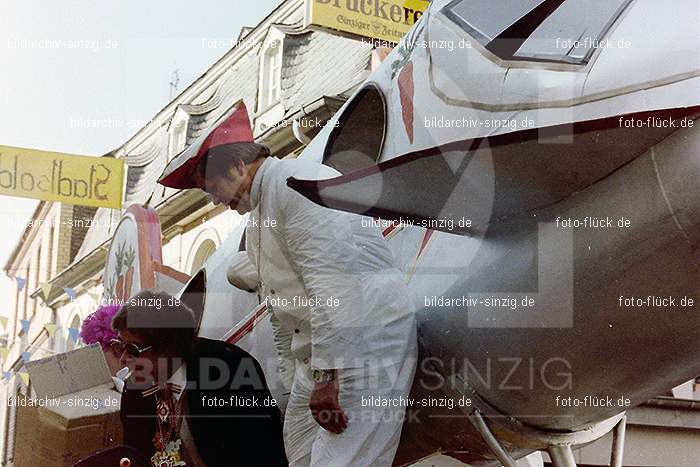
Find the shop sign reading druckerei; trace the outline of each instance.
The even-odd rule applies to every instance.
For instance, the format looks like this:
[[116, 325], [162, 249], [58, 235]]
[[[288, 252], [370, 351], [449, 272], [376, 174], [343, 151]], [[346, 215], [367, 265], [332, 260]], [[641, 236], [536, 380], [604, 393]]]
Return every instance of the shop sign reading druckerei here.
[[0, 146], [0, 194], [5, 195], [30, 198], [71, 204], [119, 209], [122, 205], [122, 195], [124, 175], [124, 160], [107, 157], [91, 157], [5, 146]]
[[308, 0], [310, 25], [325, 28], [336, 30], [390, 43], [397, 43], [422, 15], [429, 5], [430, 1], [420, 0]]

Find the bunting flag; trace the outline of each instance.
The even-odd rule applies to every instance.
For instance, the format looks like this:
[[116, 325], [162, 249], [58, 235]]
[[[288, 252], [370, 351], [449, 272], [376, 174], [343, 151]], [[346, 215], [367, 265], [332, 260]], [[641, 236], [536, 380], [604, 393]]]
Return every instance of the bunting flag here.
[[24, 351], [26, 352], [22, 352], [21, 356], [25, 364], [29, 362], [31, 358], [31, 353], [28, 351]]
[[3, 379], [8, 380], [12, 377], [12, 372], [10, 371], [4, 371], [3, 374]]
[[7, 347], [1, 347], [0, 350], [0, 359], [1, 357], [4, 362], [6, 360], [8, 355], [9, 355], [10, 349]]
[[53, 338], [55, 334], [57, 327], [57, 325], [52, 323], [46, 323], [44, 326], [44, 327], [48, 333], [50, 338]]
[[75, 289], [68, 287], [63, 287], [64, 292], [68, 295], [71, 300], [76, 300], [77, 296]]
[[22, 291], [24, 288], [26, 284], [26, 278], [16, 277], [17, 285], [19, 291]]
[[52, 289], [52, 284], [48, 283], [40, 283], [40, 287], [42, 290], [43, 300], [46, 301], [48, 300], [50, 293]]
[[30, 324], [31, 324], [30, 320], [22, 319], [24, 320], [20, 320], [22, 327], [25, 333], [28, 333], [30, 328]]
[[0, 326], [1, 324], [3, 328], [5, 328], [7, 327], [8, 319], [7, 317], [0, 317]]
[[19, 375], [25, 385], [28, 386], [30, 378], [29, 379], [29, 374], [25, 372], [18, 372], [17, 374]]
[[68, 328], [69, 337], [74, 341], [72, 342], [77, 343], [79, 335], [79, 328], [72, 327]]
[[96, 292], [88, 292], [88, 294], [93, 301], [99, 304], [100, 300], [100, 294]]

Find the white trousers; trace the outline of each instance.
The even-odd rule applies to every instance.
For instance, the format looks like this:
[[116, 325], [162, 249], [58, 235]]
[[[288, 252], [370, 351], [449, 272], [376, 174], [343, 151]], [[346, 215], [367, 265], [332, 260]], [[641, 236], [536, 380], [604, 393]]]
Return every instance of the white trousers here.
[[[402, 329], [396, 329], [403, 337], [388, 354], [374, 358], [363, 368], [345, 369], [339, 370], [339, 404], [349, 419], [347, 429], [342, 434], [334, 434], [320, 427], [313, 418], [309, 406], [310, 395], [314, 385], [309, 364], [297, 360], [295, 366], [295, 377], [285, 415], [284, 428], [285, 449], [291, 467], [321, 466], [326, 467], [363, 466], [391, 466], [399, 443], [405, 412], [405, 406], [385, 407], [376, 404], [377, 398], [398, 400], [408, 397], [415, 372], [417, 356], [415, 325], [412, 316]], [[376, 403], [370, 404], [370, 396]]]

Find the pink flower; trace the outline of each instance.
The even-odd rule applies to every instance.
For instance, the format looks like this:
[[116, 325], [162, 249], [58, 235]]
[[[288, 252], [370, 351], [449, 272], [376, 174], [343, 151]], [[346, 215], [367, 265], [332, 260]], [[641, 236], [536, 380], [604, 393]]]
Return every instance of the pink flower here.
[[80, 336], [85, 344], [100, 343], [102, 349], [106, 351], [110, 348], [110, 341], [118, 337], [117, 331], [113, 329], [111, 325], [112, 319], [116, 313], [120, 310], [121, 306], [117, 305], [101, 306], [94, 312], [86, 317], [81, 327]]

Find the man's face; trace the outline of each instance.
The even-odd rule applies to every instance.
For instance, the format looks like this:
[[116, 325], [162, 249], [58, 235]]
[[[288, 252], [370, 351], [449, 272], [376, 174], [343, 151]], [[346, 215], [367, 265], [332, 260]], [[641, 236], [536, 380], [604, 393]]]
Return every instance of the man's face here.
[[212, 202], [216, 205], [223, 204], [242, 215], [248, 212], [252, 209], [249, 193], [247, 191], [248, 182], [247, 171], [243, 164], [239, 167], [232, 167], [227, 174], [211, 176], [205, 179], [202, 175], [195, 175], [195, 181], [200, 189], [209, 194]]
[[[119, 339], [125, 344], [125, 348], [120, 356], [120, 362], [122, 366], [128, 367], [131, 373], [131, 380], [140, 384], [150, 384], [167, 376], [167, 357], [158, 354], [151, 344], [145, 341], [139, 334], [129, 330], [121, 330], [119, 333]], [[163, 373], [160, 378], [158, 377], [160, 373]]]

